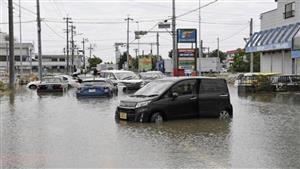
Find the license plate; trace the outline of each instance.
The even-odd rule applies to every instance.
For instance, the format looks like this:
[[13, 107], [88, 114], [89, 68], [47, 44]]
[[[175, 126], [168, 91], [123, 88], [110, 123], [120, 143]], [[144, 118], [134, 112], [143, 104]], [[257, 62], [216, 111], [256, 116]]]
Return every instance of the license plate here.
[[89, 89], [89, 92], [92, 93], [96, 92], [96, 89]]
[[120, 112], [120, 119], [122, 119], [126, 120], [127, 118], [127, 113]]

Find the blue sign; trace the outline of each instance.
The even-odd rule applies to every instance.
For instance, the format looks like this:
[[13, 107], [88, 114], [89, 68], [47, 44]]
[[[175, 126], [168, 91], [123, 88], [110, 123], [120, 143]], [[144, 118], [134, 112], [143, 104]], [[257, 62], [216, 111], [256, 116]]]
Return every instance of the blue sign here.
[[180, 43], [196, 43], [197, 41], [197, 30], [195, 29], [177, 29], [177, 42]]
[[291, 56], [292, 54], [292, 58], [300, 58], [300, 50], [296, 51], [292, 51]]

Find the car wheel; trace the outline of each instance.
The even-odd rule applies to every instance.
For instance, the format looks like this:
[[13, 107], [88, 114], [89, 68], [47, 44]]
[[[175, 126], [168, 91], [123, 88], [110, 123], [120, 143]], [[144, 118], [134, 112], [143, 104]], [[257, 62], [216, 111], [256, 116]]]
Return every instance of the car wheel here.
[[163, 115], [162, 117], [161, 113], [155, 113], [151, 116], [150, 121], [150, 122], [155, 123], [159, 123], [163, 122]]
[[31, 85], [30, 84], [29, 89], [36, 89], [38, 87], [35, 85]]
[[224, 110], [219, 113], [219, 118], [222, 119], [227, 119], [232, 118], [232, 115], [226, 110]]

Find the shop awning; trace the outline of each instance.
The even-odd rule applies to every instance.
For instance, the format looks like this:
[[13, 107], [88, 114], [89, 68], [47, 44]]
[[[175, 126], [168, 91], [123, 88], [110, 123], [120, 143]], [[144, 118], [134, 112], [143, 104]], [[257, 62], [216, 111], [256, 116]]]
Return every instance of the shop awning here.
[[254, 33], [250, 38], [250, 39], [247, 43], [245, 48], [247, 53], [255, 52], [270, 51], [286, 49], [291, 49], [292, 47], [292, 42], [293, 38], [299, 30], [300, 28], [300, 22], [298, 23], [292, 24], [284, 26], [266, 30]]

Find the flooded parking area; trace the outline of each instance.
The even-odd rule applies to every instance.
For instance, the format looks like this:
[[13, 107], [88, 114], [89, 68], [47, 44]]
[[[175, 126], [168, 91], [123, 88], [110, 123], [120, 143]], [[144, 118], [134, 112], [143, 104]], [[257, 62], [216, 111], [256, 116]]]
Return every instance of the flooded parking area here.
[[234, 110], [233, 119], [228, 120], [214, 119], [197, 119], [170, 121], [160, 124], [116, 122], [114, 118], [116, 107], [121, 99], [129, 96], [120, 91], [118, 96], [108, 99], [76, 99], [74, 89], [62, 95], [37, 95], [36, 91], [21, 88], [13, 95], [0, 97], [1, 127], [1, 140], [0, 168], [7, 168], [147, 168], [275, 168], [300, 168], [300, 94], [283, 93], [271, 94], [256, 94], [248, 95], [238, 94], [237, 88], [230, 88], [231, 100]]

